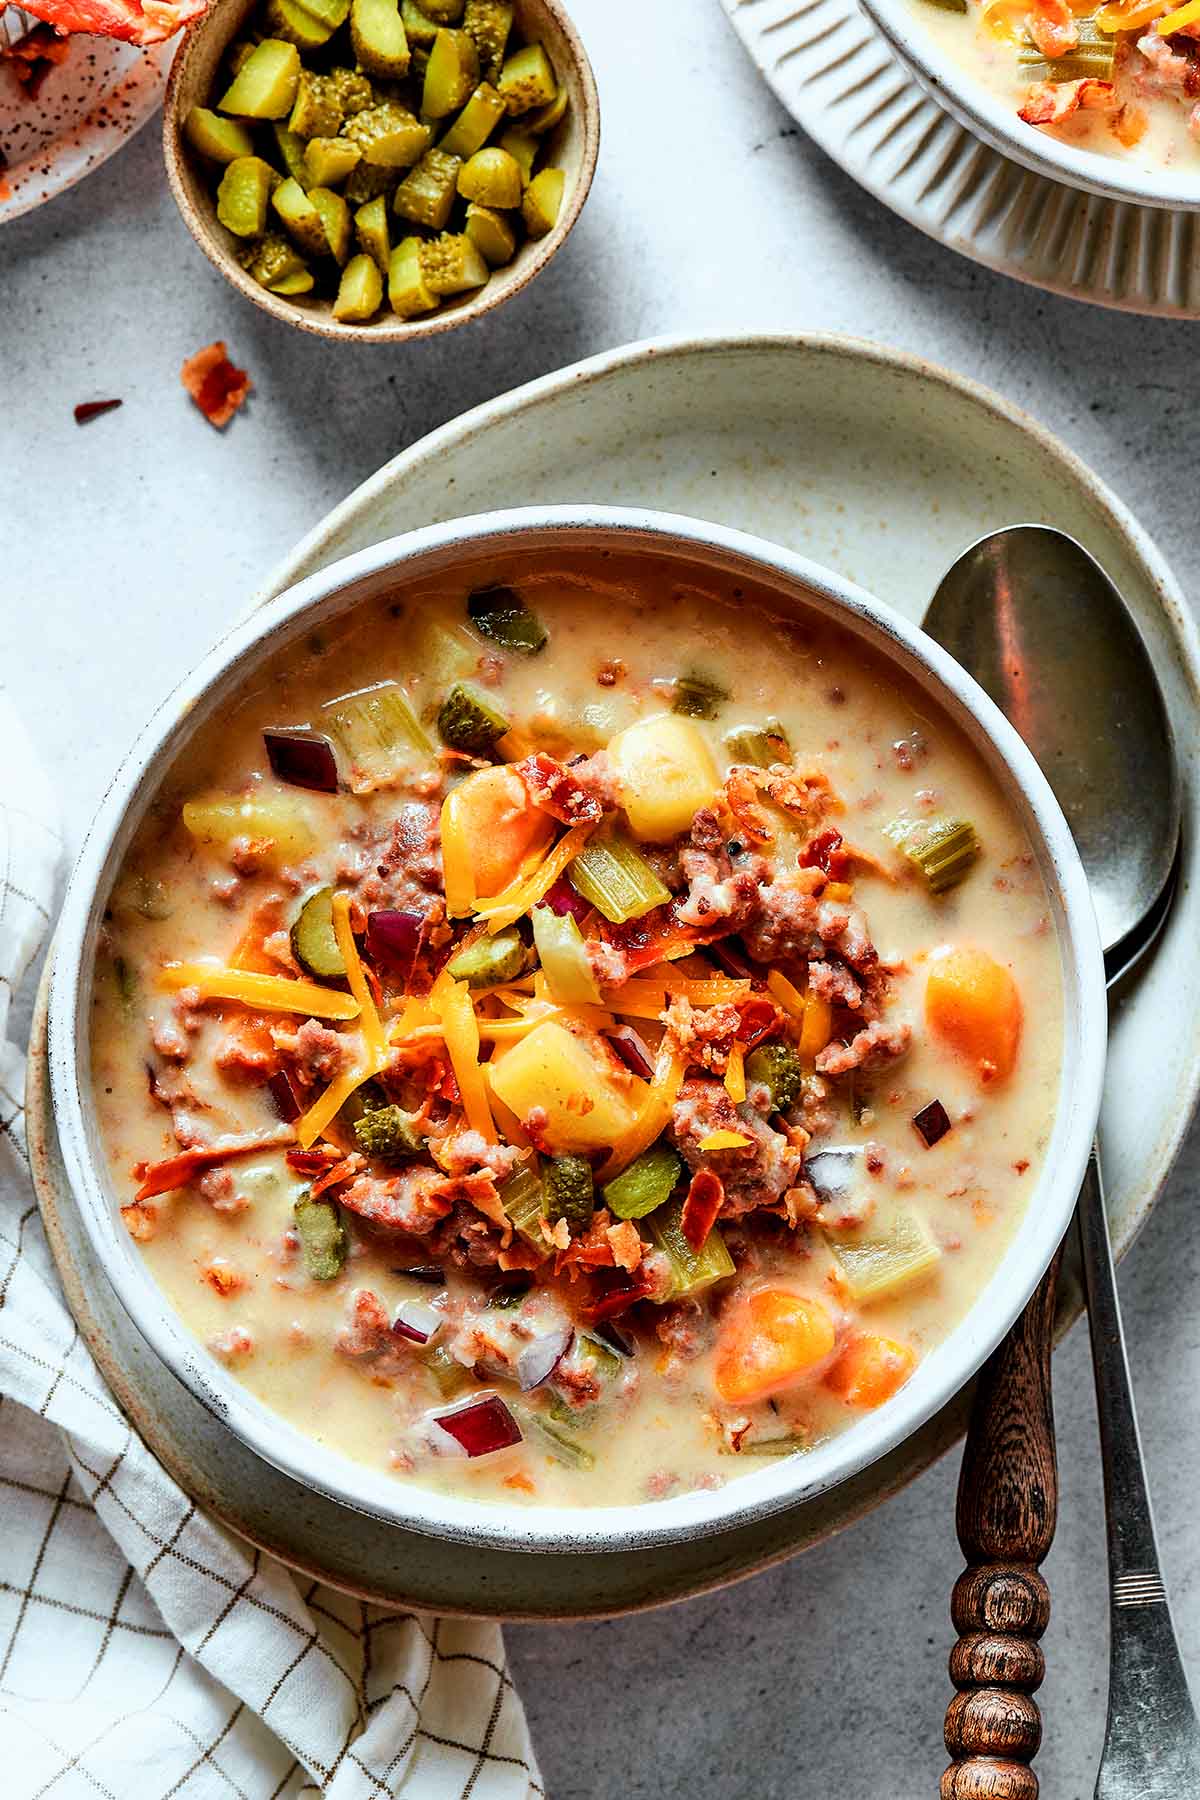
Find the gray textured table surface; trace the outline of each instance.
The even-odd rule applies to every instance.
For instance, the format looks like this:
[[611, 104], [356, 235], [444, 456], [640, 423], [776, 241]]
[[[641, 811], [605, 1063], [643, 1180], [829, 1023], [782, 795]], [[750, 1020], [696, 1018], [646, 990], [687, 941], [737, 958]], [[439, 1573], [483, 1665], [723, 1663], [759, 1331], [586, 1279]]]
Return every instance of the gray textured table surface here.
[[[0, 518], [0, 668], [61, 788], [72, 842], [137, 726], [285, 551], [331, 505], [393, 453], [471, 404], [588, 353], [653, 333], [694, 328], [836, 329], [898, 344], [983, 380], [1057, 430], [1134, 508], [1189, 586], [1200, 571], [1194, 480], [1200, 371], [1195, 328], [1084, 309], [986, 273], [915, 233], [859, 191], [799, 133], [760, 84], [713, 0], [573, 0], [601, 88], [605, 133], [597, 184], [570, 245], [535, 287], [483, 328], [407, 348], [335, 349], [286, 331], [234, 295], [191, 244], [166, 190], [155, 126], [79, 188], [0, 233], [0, 454], [6, 496]], [[507, 1635], [553, 1800], [631, 1800], [631, 1796], [922, 1800], [936, 1793], [948, 1643], [947, 1595], [960, 1563], [952, 1523], [956, 1457], [871, 1518], [801, 1559], [719, 1595], [642, 1618], [577, 1627], [516, 1628]], [[1200, 1552], [1195, 1503], [1200, 1336], [1194, 1306], [1200, 1237], [1190, 1214], [1200, 1143], [1196, 1136], [1121, 1279], [1163, 1545], [1187, 1655], [1200, 1672]], [[1106, 1627], [1101, 1501], [1086, 1336], [1077, 1329], [1055, 1362], [1064, 1502], [1048, 1573], [1054, 1598], [1040, 1770], [1048, 1800], [1087, 1800], [1102, 1734]], [[184, 356], [220, 335], [254, 376], [255, 398], [224, 436], [214, 433], [182, 396], [177, 373]], [[121, 395], [124, 409], [80, 431], [70, 412], [77, 400]]]

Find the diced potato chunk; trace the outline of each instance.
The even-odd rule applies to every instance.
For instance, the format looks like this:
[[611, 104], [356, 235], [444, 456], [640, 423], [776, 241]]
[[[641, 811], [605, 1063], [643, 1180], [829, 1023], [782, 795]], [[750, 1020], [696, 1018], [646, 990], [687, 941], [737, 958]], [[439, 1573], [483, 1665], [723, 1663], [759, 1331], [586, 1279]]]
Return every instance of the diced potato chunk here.
[[929, 1275], [942, 1254], [917, 1216], [902, 1208], [881, 1206], [867, 1224], [846, 1233], [827, 1234], [827, 1241], [854, 1300], [863, 1303], [889, 1297]]
[[720, 785], [711, 751], [696, 725], [686, 717], [661, 713], [632, 726], [611, 741], [607, 750], [617, 773], [622, 802], [636, 837], [655, 842], [667, 841], [690, 828], [695, 812], [713, 802]]
[[244, 795], [215, 793], [187, 802], [182, 809], [183, 824], [198, 843], [226, 847], [241, 838], [270, 845], [262, 854], [263, 861], [279, 864], [303, 857], [315, 847], [317, 836], [307, 804], [292, 795]]
[[628, 1131], [647, 1096], [647, 1085], [632, 1074], [611, 1068], [611, 1059], [599, 1043], [571, 1032], [551, 1020], [538, 1026], [488, 1067], [490, 1085], [499, 1100], [522, 1119], [537, 1107], [547, 1116], [539, 1135], [553, 1151], [585, 1152], [609, 1147]]

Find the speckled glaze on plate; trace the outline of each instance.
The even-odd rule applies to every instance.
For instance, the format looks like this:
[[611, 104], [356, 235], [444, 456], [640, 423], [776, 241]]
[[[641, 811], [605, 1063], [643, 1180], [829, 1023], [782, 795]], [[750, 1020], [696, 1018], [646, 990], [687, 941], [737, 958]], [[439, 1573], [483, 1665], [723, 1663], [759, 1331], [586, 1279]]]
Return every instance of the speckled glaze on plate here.
[[148, 121], [162, 98], [174, 50], [173, 42], [142, 50], [107, 39], [81, 35], [72, 38], [66, 60], [51, 70], [36, 99], [29, 99], [9, 69], [0, 67], [0, 146], [8, 162], [0, 186], [0, 223], [17, 217], [68, 189], [101, 165]]
[[[1157, 660], [1184, 760], [1186, 856], [1178, 908], [1151, 966], [1115, 1004], [1103, 1127], [1114, 1237], [1124, 1250], [1146, 1218], [1185, 1130], [1200, 1086], [1200, 972], [1193, 950], [1200, 923], [1193, 871], [1200, 838], [1200, 643], [1169, 570], [1129, 513], [1060, 443], [992, 394], [916, 360], [840, 337], [665, 340], [598, 356], [476, 409], [395, 458], [322, 522], [267, 581], [261, 600], [344, 554], [414, 526], [499, 505], [555, 501], [642, 502], [743, 527], [812, 555], [916, 618], [943, 567], [983, 530], [1021, 518], [1052, 521], [1077, 534], [1122, 586]], [[90, 1264], [58, 1159], [45, 1099], [43, 1031], [32, 1055], [30, 1129], [42, 1207], [74, 1310], [120, 1401], [180, 1482], [213, 1514], [291, 1563], [384, 1603], [527, 1618], [599, 1616], [673, 1601], [727, 1583], [833, 1534], [902, 1487], [958, 1439], [967, 1414], [964, 1394], [865, 1476], [757, 1525], [643, 1553], [565, 1557], [472, 1550], [398, 1532], [306, 1492], [244, 1450], [145, 1349], [99, 1270]], [[1071, 1271], [1062, 1285], [1060, 1331], [1079, 1313], [1079, 1286]]]
[[1178, 318], [1200, 318], [1200, 217], [1086, 192], [1026, 168], [975, 136], [924, 89], [853, 0], [722, 0], [722, 5], [746, 50], [782, 104], [821, 148], [866, 190], [929, 236], [994, 270], [1071, 298], [1138, 313]]

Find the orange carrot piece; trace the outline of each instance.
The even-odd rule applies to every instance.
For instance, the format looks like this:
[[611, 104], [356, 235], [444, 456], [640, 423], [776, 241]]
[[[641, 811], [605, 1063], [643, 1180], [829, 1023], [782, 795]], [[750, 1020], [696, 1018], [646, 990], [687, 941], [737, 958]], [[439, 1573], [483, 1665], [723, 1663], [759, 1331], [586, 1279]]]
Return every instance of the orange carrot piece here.
[[1011, 973], [983, 950], [966, 947], [947, 950], [932, 959], [926, 988], [925, 1009], [927, 1026], [952, 1050], [974, 1066], [979, 1080], [985, 1085], [1008, 1078], [1017, 1060], [1022, 1023], [1022, 1007], [1019, 992]]
[[802, 1375], [825, 1361], [834, 1350], [835, 1336], [832, 1318], [821, 1302], [784, 1289], [764, 1288], [752, 1293], [746, 1303], [734, 1313], [718, 1339], [715, 1379], [720, 1397], [734, 1404], [759, 1400], [794, 1383]]
[[825, 1377], [825, 1385], [851, 1406], [876, 1408], [892, 1397], [909, 1378], [917, 1363], [916, 1353], [910, 1345], [872, 1334], [860, 1334], [850, 1339]]

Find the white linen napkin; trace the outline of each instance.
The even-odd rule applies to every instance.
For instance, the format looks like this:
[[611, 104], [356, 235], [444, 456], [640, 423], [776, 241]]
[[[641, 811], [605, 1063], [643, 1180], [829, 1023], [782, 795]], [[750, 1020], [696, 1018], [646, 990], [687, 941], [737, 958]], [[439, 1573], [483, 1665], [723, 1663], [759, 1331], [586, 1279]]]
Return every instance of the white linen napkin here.
[[168, 1800], [285, 1800], [314, 1790], [339, 1799], [527, 1800], [544, 1792], [498, 1626], [387, 1611], [299, 1577], [200, 1513], [129, 1427], [107, 1390], [66, 1306], [41, 1226], [24, 1152], [24, 1057], [7, 1036], [12, 999], [48, 931], [61, 848], [54, 800], [10, 703], [0, 694], [0, 1237], [0, 1788], [6, 1800]]

